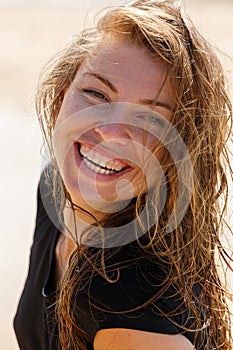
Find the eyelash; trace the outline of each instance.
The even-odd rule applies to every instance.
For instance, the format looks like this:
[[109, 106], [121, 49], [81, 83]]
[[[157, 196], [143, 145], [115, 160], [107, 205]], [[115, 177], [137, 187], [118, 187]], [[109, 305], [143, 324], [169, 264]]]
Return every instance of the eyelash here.
[[145, 120], [150, 121], [154, 124], [158, 124], [161, 127], [165, 126], [164, 125], [164, 123], [161, 118], [156, 117], [153, 115], [136, 115], [136, 117], [135, 115], [136, 119], [145, 119], [143, 120], [147, 121]]
[[107, 98], [102, 94], [97, 91], [96, 91], [92, 89], [82, 89], [83, 92], [94, 96], [95, 97], [99, 99], [104, 100], [107, 102], [109, 102]]

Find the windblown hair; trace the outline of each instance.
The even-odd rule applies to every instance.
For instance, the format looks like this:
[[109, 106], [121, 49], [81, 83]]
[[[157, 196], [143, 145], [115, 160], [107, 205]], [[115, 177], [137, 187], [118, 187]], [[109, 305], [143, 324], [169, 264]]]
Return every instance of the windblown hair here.
[[[164, 229], [176, 204], [178, 189], [177, 171], [176, 164], [170, 164], [166, 173], [168, 191], [164, 210], [147, 235], [147, 242], [144, 246], [140, 241], [142, 257], [154, 256], [170, 268], [163, 286], [175, 285], [184, 299], [187, 308], [192, 310], [196, 316], [196, 329], [202, 328], [199, 311], [194, 306], [193, 288], [197, 283], [201, 288], [201, 294], [195, 304], [205, 307], [205, 321], [208, 338], [208, 348], [228, 350], [232, 349], [230, 314], [226, 301], [227, 293], [217, 267], [217, 263], [230, 261], [221, 242], [222, 233], [231, 232], [224, 218], [228, 196], [228, 180], [226, 174], [227, 167], [231, 178], [232, 174], [227, 143], [230, 138], [232, 127], [232, 106], [227, 91], [227, 85], [222, 66], [212, 47], [197, 31], [188, 17], [183, 15], [181, 9], [174, 1], [136, 0], [127, 5], [114, 8], [105, 12], [94, 29], [84, 30], [60, 56], [50, 64], [42, 77], [36, 100], [38, 117], [54, 163], [54, 189], [64, 191], [69, 201], [71, 197], [65, 188], [57, 167], [52, 144], [52, 139], [57, 116], [61, 107], [64, 90], [68, 88], [81, 64], [94, 52], [98, 42], [107, 35], [117, 36], [134, 44], [141, 45], [153, 56], [159, 57], [169, 65], [169, 76], [173, 89], [175, 103], [172, 122], [178, 131], [188, 150], [193, 170], [193, 189], [190, 203], [181, 221], [168, 236]], [[108, 256], [115, 253], [110, 249], [91, 250], [87, 247], [79, 246], [72, 256], [69, 267], [61, 283], [60, 293], [57, 304], [57, 313], [60, 340], [62, 349], [85, 349], [87, 338], [85, 333], [76, 322], [71, 305], [73, 296], [78, 294], [80, 288], [93, 272], [101, 274], [108, 280], [107, 267]], [[141, 205], [146, 202], [141, 194], [131, 205], [126, 214], [137, 218]], [[77, 261], [82, 262], [78, 275], [76, 271]], [[108, 224], [114, 225], [115, 218], [108, 218]], [[55, 199], [59, 197], [55, 191]]]

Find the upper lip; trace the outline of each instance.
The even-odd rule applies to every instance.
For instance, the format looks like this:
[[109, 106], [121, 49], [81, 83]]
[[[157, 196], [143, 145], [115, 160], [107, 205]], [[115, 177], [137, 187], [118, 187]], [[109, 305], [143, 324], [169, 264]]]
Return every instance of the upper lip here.
[[107, 160], [109, 161], [114, 160], [118, 160], [122, 163], [124, 164], [124, 168], [128, 167], [132, 167], [131, 166], [127, 161], [126, 163], [125, 159], [121, 158], [121, 156], [116, 154], [115, 152], [111, 152], [113, 151], [108, 149], [107, 148], [102, 146], [100, 148], [98, 145], [94, 145], [89, 143], [80, 142], [78, 141], [76, 142], [75, 142], [78, 146], [85, 145], [92, 149], [94, 148], [94, 152], [98, 153], [105, 158], [109, 159]]

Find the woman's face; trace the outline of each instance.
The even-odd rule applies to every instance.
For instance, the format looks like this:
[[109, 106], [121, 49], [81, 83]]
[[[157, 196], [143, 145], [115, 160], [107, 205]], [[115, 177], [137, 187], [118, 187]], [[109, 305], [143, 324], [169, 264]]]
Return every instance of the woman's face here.
[[166, 150], [159, 142], [164, 126], [171, 118], [173, 105], [171, 86], [167, 78], [168, 68], [167, 64], [158, 58], [153, 57], [140, 46], [132, 45], [112, 37], [102, 41], [98, 46], [93, 56], [88, 59], [82, 64], [70, 86], [65, 92], [63, 102], [56, 123], [54, 134], [54, 147], [59, 169], [66, 187], [69, 192], [74, 203], [95, 215], [117, 211], [123, 208], [131, 199], [152, 186], [156, 186], [156, 182], [161, 178], [161, 164]]

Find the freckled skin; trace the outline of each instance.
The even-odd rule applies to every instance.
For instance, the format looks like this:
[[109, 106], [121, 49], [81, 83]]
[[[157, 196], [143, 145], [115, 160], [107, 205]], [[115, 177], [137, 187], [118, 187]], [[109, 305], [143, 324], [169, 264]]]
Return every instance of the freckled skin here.
[[126, 329], [119, 329], [106, 329], [98, 331], [94, 339], [94, 350], [155, 350], [195, 350], [194, 346], [193, 346], [189, 340], [180, 334], [174, 335], [170, 335], [148, 332]]
[[[132, 196], [136, 196], [145, 184], [145, 170], [141, 170], [144, 161], [142, 147], [151, 152], [158, 141], [155, 137], [147, 133], [146, 138], [143, 130], [124, 123], [123, 116], [120, 109], [115, 113], [108, 103], [121, 103], [125, 106], [135, 106], [142, 109], [145, 100], [152, 100], [156, 98], [166, 105], [172, 105], [172, 94], [169, 81], [166, 77], [167, 73], [167, 67], [166, 63], [152, 56], [140, 47], [127, 44], [117, 39], [105, 39], [100, 45], [93, 56], [82, 64], [69, 88], [67, 89], [57, 121], [57, 127], [74, 115], [78, 113], [80, 117], [79, 122], [74, 125], [74, 129], [78, 127], [78, 132], [88, 129], [81, 137], [82, 144], [92, 147], [103, 144], [107, 146], [113, 153], [112, 157], [128, 161], [130, 166], [130, 171], [121, 174], [115, 179], [106, 176], [106, 181], [100, 181], [87, 170], [85, 173], [85, 166], [77, 165], [72, 147], [68, 151], [61, 172], [65, 184], [74, 202], [95, 215], [103, 211], [111, 205], [116, 205], [125, 200], [129, 200]], [[112, 118], [108, 125], [94, 125], [93, 116], [88, 110], [93, 110], [102, 103], [108, 112], [104, 116], [104, 123], [108, 123], [108, 118]], [[170, 120], [172, 112], [162, 106], [155, 106], [152, 111], [162, 115], [166, 120]], [[159, 163], [163, 160], [165, 150], [161, 148], [154, 154]], [[99, 147], [98, 152], [105, 155], [105, 147]], [[113, 89], [102, 81], [107, 78]], [[65, 157], [57, 151], [58, 158]], [[63, 132], [62, 141], [68, 136]], [[151, 181], [156, 182], [156, 173]], [[153, 173], [153, 170], [148, 170], [148, 173]], [[96, 92], [91, 94], [90, 89]], [[97, 73], [102, 79], [97, 78]], [[87, 93], [83, 89], [89, 89]]]

